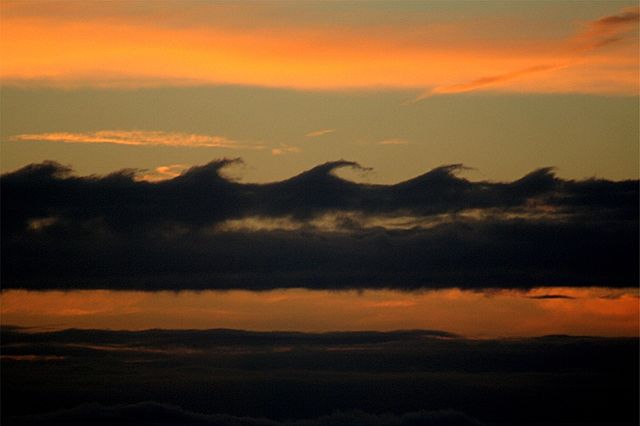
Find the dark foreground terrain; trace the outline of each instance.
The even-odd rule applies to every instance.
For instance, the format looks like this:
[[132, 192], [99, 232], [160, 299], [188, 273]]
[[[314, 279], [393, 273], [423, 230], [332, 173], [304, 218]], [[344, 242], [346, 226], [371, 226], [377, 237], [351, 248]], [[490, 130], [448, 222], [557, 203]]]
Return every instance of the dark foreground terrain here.
[[605, 424], [638, 425], [638, 339], [555, 336], [521, 339], [473, 340], [438, 331], [361, 332], [315, 334], [283, 332], [251, 332], [228, 330], [185, 331], [163, 330], [139, 331], [72, 330], [41, 332], [5, 326], [2, 330], [2, 425], [90, 424], [114, 424], [339, 425]]

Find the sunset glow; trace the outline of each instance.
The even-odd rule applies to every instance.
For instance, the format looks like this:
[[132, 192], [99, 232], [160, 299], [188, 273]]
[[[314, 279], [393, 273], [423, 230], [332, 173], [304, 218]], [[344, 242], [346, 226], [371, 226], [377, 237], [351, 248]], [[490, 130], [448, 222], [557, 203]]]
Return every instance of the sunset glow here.
[[301, 289], [279, 290], [256, 293], [247, 291], [158, 293], [101, 291], [46, 292], [6, 291], [0, 297], [3, 323], [46, 330], [77, 328], [128, 330], [142, 330], [151, 328], [186, 329], [231, 328], [237, 329], [326, 332], [336, 330], [352, 331], [363, 330], [442, 329], [469, 337], [486, 338], [558, 334], [617, 336], [635, 336], [639, 326], [639, 306], [637, 290], [550, 288], [521, 292], [505, 291], [486, 293], [451, 290], [408, 293], [387, 290], [356, 292], [350, 291], [320, 292]]
[[[144, 87], [167, 85], [238, 84], [305, 89], [338, 89], [383, 87], [424, 89], [428, 95], [486, 90], [538, 93], [579, 93], [638, 94], [638, 86], [635, 71], [638, 66], [638, 8], [625, 8], [598, 20], [570, 23], [571, 33], [553, 38], [535, 36], [544, 31], [545, 22], [541, 22], [537, 32], [522, 36], [514, 26], [510, 31], [515, 40], [497, 39], [488, 34], [490, 24], [510, 28], [509, 16], [494, 20], [460, 19], [449, 22], [429, 21], [424, 25], [407, 27], [395, 22], [378, 22], [350, 27], [334, 27], [305, 22], [305, 16], [286, 18], [261, 13], [262, 7], [254, 9], [257, 26], [248, 28], [233, 14], [234, 4], [196, 3], [196, 12], [211, 19], [188, 25], [193, 15], [170, 3], [156, 3], [147, 19], [140, 20], [137, 11], [125, 3], [116, 2], [110, 16], [101, 16], [79, 3], [67, 3], [60, 11], [51, 3], [40, 4], [2, 3], [3, 14], [0, 79], [13, 84], [47, 86]], [[220, 16], [228, 20], [220, 24]]]
[[112, 425], [354, 426], [639, 425], [640, 269], [640, 8], [637, 0], [242, 0], [0, 0], [0, 423], [7, 426]]

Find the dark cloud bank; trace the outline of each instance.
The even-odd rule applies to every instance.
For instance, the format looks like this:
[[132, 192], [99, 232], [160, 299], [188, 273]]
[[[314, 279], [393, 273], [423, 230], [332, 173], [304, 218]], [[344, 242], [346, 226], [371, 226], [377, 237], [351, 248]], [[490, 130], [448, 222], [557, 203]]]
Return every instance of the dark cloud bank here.
[[[236, 160], [221, 160], [191, 169], [176, 178], [155, 183], [136, 180], [134, 171], [123, 171], [105, 176], [75, 177], [68, 168], [52, 162], [31, 165], [1, 176], [2, 204], [2, 271], [4, 288], [46, 289], [50, 288], [179, 289], [266, 289], [284, 287], [332, 288], [389, 288], [412, 289], [446, 287], [481, 288], [494, 287], [515, 288], [553, 285], [626, 287], [638, 284], [638, 181], [562, 180], [546, 167], [509, 183], [473, 182], [455, 175], [462, 165], [443, 166], [410, 180], [393, 185], [360, 184], [342, 179], [332, 172], [341, 167], [360, 167], [355, 163], [344, 161], [326, 163], [290, 179], [268, 184], [245, 184], [224, 177], [221, 170]], [[226, 222], [246, 218], [285, 219], [296, 226], [284, 229], [258, 230], [223, 227]], [[416, 225], [398, 229], [378, 225], [386, 219], [409, 217]], [[312, 221], [332, 215], [336, 225], [330, 229], [314, 226]], [[372, 218], [382, 219], [374, 227]]]
[[397, 415], [390, 414], [374, 415], [360, 411], [338, 412], [312, 419], [293, 421], [275, 421], [267, 419], [216, 414], [208, 415], [185, 410], [180, 407], [152, 402], [142, 402], [137, 404], [108, 406], [93, 404], [83, 405], [72, 409], [14, 420], [16, 425], [56, 424], [129, 425], [153, 425], [157, 426], [182, 425], [232, 426], [321, 426], [326, 425], [383, 426], [479, 426], [481, 423], [463, 414], [452, 411], [414, 412]]
[[157, 330], [137, 331], [73, 330], [38, 332], [5, 326], [2, 330], [2, 425], [90, 424], [146, 424], [175, 425], [180, 424], [298, 426], [317, 425], [533, 425], [545, 424], [636, 425], [638, 421], [638, 338], [609, 338], [554, 336], [522, 339], [473, 340], [438, 331], [356, 332], [337, 333], [251, 332], [228, 330]]

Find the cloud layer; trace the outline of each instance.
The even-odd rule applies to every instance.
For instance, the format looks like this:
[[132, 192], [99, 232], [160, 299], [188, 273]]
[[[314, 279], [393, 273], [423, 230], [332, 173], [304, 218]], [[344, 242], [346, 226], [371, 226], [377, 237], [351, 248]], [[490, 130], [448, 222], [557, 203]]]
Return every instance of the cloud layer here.
[[[235, 160], [221, 160], [190, 169], [174, 178], [157, 182], [138, 181], [134, 171], [124, 171], [105, 176], [74, 177], [69, 169], [54, 163], [35, 164], [2, 176], [2, 216], [3, 284], [5, 288], [70, 288], [213, 289], [234, 288], [261, 289], [287, 287], [330, 288], [436, 288], [454, 286], [465, 288], [555, 286], [634, 286], [638, 281], [638, 182], [597, 180], [570, 181], [557, 178], [549, 168], [537, 170], [518, 180], [506, 183], [474, 182], [455, 176], [461, 165], [443, 166], [408, 181], [392, 185], [359, 184], [339, 178], [333, 172], [340, 167], [360, 167], [356, 162], [339, 161], [323, 164], [292, 178], [268, 184], [244, 184], [225, 178], [220, 171]], [[390, 226], [402, 216], [407, 223], [402, 226]]]

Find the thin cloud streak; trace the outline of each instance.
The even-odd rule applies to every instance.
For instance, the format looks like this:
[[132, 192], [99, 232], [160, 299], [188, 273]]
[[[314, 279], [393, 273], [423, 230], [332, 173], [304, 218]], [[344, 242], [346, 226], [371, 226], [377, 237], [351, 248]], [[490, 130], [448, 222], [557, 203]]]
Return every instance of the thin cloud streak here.
[[469, 92], [484, 88], [488, 86], [493, 86], [500, 83], [507, 82], [531, 75], [562, 68], [565, 66], [558, 66], [542, 65], [540, 66], [535, 66], [520, 70], [492, 76], [480, 78], [466, 83], [450, 85], [449, 86], [437, 87], [431, 91], [418, 97], [418, 100], [426, 98], [435, 94], [449, 94]]
[[410, 142], [406, 140], [395, 138], [391, 138], [393, 139], [386, 139], [379, 142], [377, 143], [380, 145], [405, 145], [410, 144]]
[[278, 156], [295, 153], [300, 153], [302, 150], [298, 147], [285, 144], [280, 144], [280, 146], [272, 149], [271, 151], [272, 155], [277, 156]]
[[624, 8], [619, 14], [604, 17], [588, 23], [585, 30], [576, 36], [573, 41], [578, 45], [578, 49], [585, 51], [592, 51], [616, 42], [621, 42], [626, 38], [630, 38], [633, 30], [638, 27], [640, 20], [640, 7]]
[[560, 63], [551, 65], [545, 64], [536, 65], [517, 70], [475, 79], [465, 83], [438, 86], [418, 96], [414, 101], [419, 101], [434, 95], [443, 94], [452, 94], [470, 92], [490, 87], [499, 87], [503, 84], [527, 77], [536, 76], [542, 73], [560, 70], [574, 66], [584, 66], [588, 61], [584, 55], [609, 45], [629, 39], [633, 30], [637, 28], [640, 18], [640, 8], [624, 8], [620, 14], [608, 16], [586, 23], [586, 30], [579, 33], [571, 39], [564, 43], [569, 46], [558, 47], [566, 52], [567, 59]]
[[209, 148], [256, 149], [263, 149], [263, 145], [254, 145], [242, 143], [222, 136], [185, 133], [181, 132], [146, 131], [112, 130], [91, 132], [59, 132], [15, 135], [10, 139], [14, 141], [28, 141], [87, 144], [109, 144], [139, 146], [163, 146]]
[[336, 129], [325, 129], [321, 130], [315, 131], [305, 134], [307, 135], [304, 136], [313, 138], [315, 137], [319, 137], [327, 134], [332, 133], [336, 131]]

